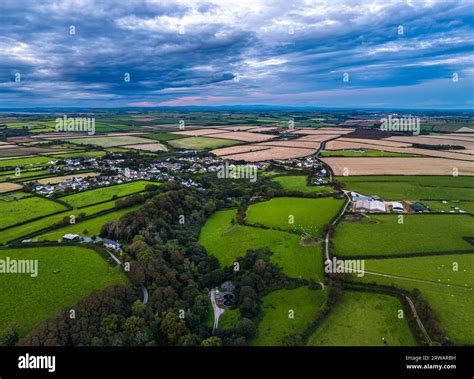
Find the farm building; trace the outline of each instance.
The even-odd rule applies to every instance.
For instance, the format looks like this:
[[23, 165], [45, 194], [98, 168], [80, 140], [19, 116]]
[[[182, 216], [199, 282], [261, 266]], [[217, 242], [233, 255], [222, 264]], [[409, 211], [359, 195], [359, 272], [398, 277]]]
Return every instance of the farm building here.
[[377, 200], [357, 200], [355, 204], [355, 210], [359, 212], [378, 213], [382, 213], [386, 212], [386, 207], [384, 202]]
[[393, 202], [392, 205], [392, 211], [397, 212], [404, 212], [405, 210], [403, 206], [404, 205], [398, 202]]
[[104, 247], [113, 249], [116, 251], [121, 252], [122, 250], [119, 243], [115, 241], [108, 239], [104, 238], [103, 241], [103, 243]]
[[66, 234], [62, 236], [63, 240], [74, 241], [78, 241], [80, 236], [76, 234]]

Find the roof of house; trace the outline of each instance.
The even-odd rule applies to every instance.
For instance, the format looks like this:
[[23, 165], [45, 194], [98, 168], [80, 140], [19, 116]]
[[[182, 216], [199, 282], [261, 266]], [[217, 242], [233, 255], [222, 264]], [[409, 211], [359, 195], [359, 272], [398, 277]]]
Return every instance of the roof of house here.
[[385, 212], [386, 210], [385, 203], [381, 201], [375, 200], [357, 200], [356, 203], [356, 209], [365, 209], [369, 211], [376, 211]]
[[393, 202], [392, 204], [392, 208], [395, 208], [404, 209], [403, 205], [401, 203], [397, 202]]

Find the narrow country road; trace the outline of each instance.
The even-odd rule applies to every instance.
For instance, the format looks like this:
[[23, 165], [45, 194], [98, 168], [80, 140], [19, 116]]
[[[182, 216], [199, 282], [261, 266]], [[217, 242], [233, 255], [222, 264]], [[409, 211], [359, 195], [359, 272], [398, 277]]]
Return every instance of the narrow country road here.
[[210, 294], [211, 300], [212, 305], [214, 313], [214, 317], [213, 332], [218, 328], [218, 324], [220, 316], [224, 313], [224, 309], [221, 308], [217, 305], [215, 297], [215, 289], [212, 289]]

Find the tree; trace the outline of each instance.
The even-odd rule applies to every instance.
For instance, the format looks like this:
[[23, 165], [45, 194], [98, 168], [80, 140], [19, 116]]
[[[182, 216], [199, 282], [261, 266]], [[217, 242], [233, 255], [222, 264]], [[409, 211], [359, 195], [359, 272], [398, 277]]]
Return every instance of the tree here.
[[184, 336], [189, 333], [189, 331], [184, 320], [179, 318], [176, 313], [172, 312], [166, 313], [161, 322], [160, 331], [170, 345], [177, 345], [179, 338]]
[[206, 339], [205, 339], [201, 342], [201, 346], [222, 346], [222, 339], [216, 336], [212, 336]]
[[9, 326], [0, 334], [0, 346], [13, 346], [17, 343], [19, 338], [18, 331], [18, 326], [17, 324], [13, 324]]
[[247, 318], [243, 318], [239, 323], [237, 327], [237, 333], [241, 335], [246, 337], [247, 339], [251, 339], [256, 333], [256, 327], [253, 321]]

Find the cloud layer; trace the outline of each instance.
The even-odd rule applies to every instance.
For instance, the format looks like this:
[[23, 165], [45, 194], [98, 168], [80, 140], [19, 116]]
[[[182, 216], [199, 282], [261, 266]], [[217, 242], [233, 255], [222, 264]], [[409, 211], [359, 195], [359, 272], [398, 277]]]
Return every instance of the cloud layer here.
[[274, 0], [204, 1], [198, 0], [164, 1], [20, 0], [3, 0], [0, 6], [0, 107], [57, 106], [119, 107], [128, 106], [264, 104], [296, 106], [353, 107], [473, 108], [474, 95], [473, 80], [474, 68], [474, 10], [472, 1], [409, 1], [288, 1]]

